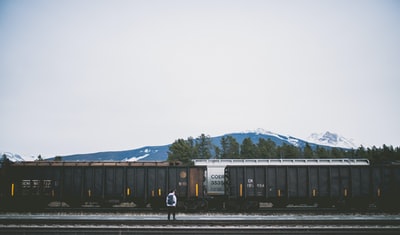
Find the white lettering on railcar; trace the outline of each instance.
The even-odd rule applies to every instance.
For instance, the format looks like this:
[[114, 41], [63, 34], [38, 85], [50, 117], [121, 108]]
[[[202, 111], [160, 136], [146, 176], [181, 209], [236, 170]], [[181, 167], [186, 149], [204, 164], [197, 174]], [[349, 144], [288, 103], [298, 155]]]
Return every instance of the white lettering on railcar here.
[[219, 191], [223, 192], [224, 190], [224, 175], [218, 174], [214, 174], [210, 176], [210, 180], [209, 181], [210, 185], [209, 186], [211, 190], [215, 191]]

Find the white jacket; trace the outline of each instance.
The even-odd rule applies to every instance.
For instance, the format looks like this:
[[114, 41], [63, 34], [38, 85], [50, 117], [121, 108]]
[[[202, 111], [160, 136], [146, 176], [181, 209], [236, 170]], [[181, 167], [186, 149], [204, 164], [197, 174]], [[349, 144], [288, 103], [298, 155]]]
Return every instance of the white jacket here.
[[[172, 192], [173, 193], [169, 193], [166, 198], [166, 204], [167, 206], [171, 206], [176, 207], [177, 203], [177, 199], [176, 195]], [[168, 204], [168, 197], [169, 195], [173, 195], [173, 197], [174, 203], [171, 205]]]

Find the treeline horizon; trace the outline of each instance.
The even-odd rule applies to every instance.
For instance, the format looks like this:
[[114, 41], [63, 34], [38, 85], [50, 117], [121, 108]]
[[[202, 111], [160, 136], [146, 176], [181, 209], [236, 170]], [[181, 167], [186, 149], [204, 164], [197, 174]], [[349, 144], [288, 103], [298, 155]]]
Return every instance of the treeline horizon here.
[[249, 137], [244, 139], [241, 144], [233, 137], [228, 135], [221, 138], [220, 146], [212, 144], [211, 137], [208, 135], [202, 134], [196, 138], [190, 137], [186, 139], [178, 139], [169, 147], [168, 154], [168, 162], [180, 161], [184, 164], [191, 164], [191, 159], [277, 159], [298, 159], [302, 158], [307, 159], [315, 159], [319, 158], [324, 159], [344, 158], [357, 159], [366, 159], [370, 160], [371, 164], [378, 164], [396, 161], [400, 161], [400, 147], [389, 146], [384, 144], [381, 148], [376, 146], [368, 147], [361, 146], [356, 149], [347, 149], [335, 147], [321, 146], [311, 147], [308, 143], [303, 147], [299, 147], [287, 144], [277, 145], [270, 139], [259, 138], [256, 144]]

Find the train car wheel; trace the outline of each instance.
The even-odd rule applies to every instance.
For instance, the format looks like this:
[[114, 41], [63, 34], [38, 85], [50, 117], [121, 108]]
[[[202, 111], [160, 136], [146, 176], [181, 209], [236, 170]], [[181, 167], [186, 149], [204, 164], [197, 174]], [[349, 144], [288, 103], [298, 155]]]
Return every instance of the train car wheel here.
[[244, 201], [241, 206], [241, 210], [244, 211], [255, 211], [259, 209], [259, 202], [257, 201]]
[[236, 200], [231, 200], [227, 201], [225, 206], [228, 211], [233, 211], [237, 212], [241, 210], [241, 207], [242, 201]]
[[365, 198], [355, 198], [353, 199], [349, 202], [349, 203], [351, 207], [356, 209], [359, 210], [364, 210], [368, 209], [369, 205], [369, 200]]
[[283, 208], [287, 207], [288, 204], [286, 200], [278, 200], [273, 202], [273, 207], [276, 208]]
[[150, 205], [153, 210], [158, 211], [162, 208], [165, 207], [165, 202], [162, 200], [152, 200], [154, 201], [150, 202]]

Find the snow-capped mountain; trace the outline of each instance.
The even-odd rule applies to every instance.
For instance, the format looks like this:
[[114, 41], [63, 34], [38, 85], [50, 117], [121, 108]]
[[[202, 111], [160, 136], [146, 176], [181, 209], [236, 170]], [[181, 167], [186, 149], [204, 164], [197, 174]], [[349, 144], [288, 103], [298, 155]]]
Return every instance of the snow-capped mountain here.
[[308, 142], [326, 146], [342, 148], [350, 149], [354, 149], [358, 147], [354, 144], [353, 140], [346, 139], [346, 138], [335, 133], [332, 133], [328, 131], [324, 133], [314, 133], [310, 135], [307, 139]]
[[19, 161], [24, 161], [24, 160], [20, 155], [11, 153], [9, 152], [1, 152], [0, 150], [0, 156], [2, 160], [3, 156], [7, 157], [9, 160], [14, 162]]
[[[260, 138], [263, 139], [268, 139], [274, 142], [278, 147], [284, 144], [293, 145], [300, 148], [304, 148], [307, 144], [312, 148], [319, 146], [330, 148], [331, 147], [345, 148], [346, 149], [356, 148], [356, 145], [352, 141], [333, 133], [329, 132], [321, 134], [312, 134], [307, 141], [287, 135], [283, 135], [260, 129], [259, 130], [236, 133], [232, 133], [210, 138], [213, 145], [221, 147], [221, 138], [229, 136], [235, 138], [238, 143], [241, 144], [245, 138], [250, 138], [253, 143], [258, 143]], [[62, 161], [165, 161], [168, 157], [168, 151], [171, 144], [167, 145], [159, 146], [149, 146], [131, 150], [119, 151], [111, 151], [61, 156]], [[13, 161], [22, 161], [25, 160], [16, 154], [5, 153], [8, 158]], [[54, 158], [49, 158], [45, 160], [54, 160]]]

